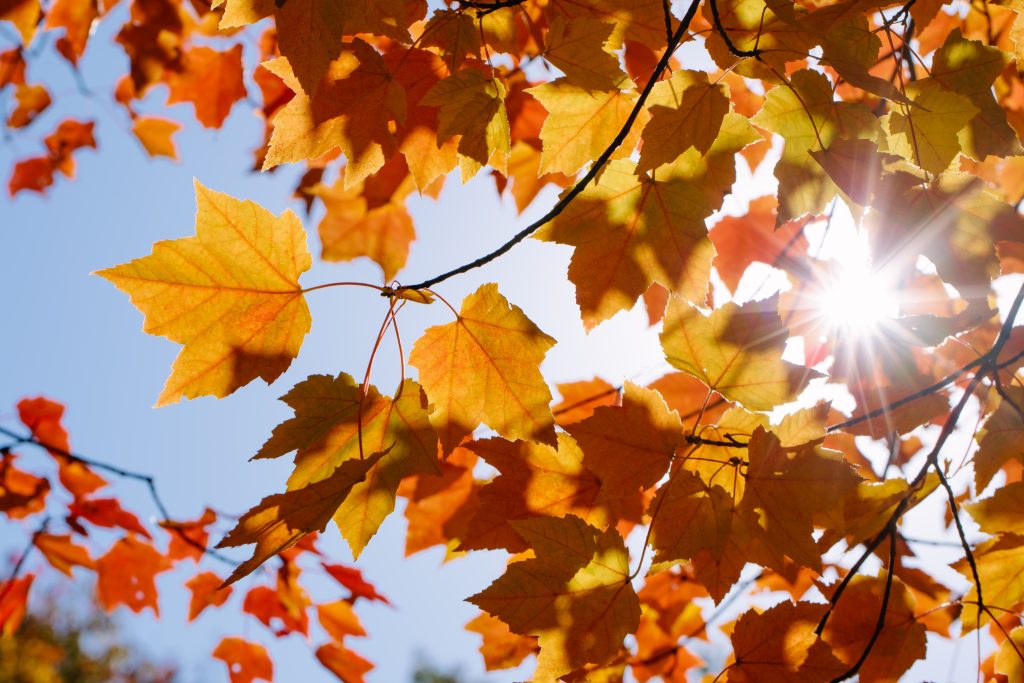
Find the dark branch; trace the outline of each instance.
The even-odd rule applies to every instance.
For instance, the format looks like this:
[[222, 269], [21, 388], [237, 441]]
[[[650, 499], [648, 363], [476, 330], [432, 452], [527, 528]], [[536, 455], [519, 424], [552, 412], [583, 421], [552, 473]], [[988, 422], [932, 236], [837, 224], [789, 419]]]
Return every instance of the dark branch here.
[[722, 23], [716, 0], [709, 0], [714, 26], [718, 35], [722, 38], [728, 49], [734, 56], [741, 58], [754, 58], [760, 60], [761, 50], [756, 47], [751, 50], [741, 50], [733, 43]]
[[896, 552], [897, 533], [895, 525], [891, 526], [889, 539], [890, 545], [886, 581], [878, 618], [869, 640], [857, 661], [843, 674], [833, 679], [830, 683], [838, 683], [857, 674], [863, 665], [884, 629], [897, 557]]

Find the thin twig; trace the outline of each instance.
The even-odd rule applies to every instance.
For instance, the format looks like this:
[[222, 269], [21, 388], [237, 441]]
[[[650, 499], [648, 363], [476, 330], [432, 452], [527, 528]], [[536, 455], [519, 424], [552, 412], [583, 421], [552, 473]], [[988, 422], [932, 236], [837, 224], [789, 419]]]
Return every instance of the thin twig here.
[[[33, 435], [23, 436], [4, 427], [0, 426], [0, 433], [13, 439], [18, 443], [38, 446], [67, 459], [114, 475], [122, 478], [135, 480], [143, 483], [147, 486], [151, 498], [161, 517], [161, 522], [169, 522], [173, 521], [157, 489], [155, 479], [152, 475], [133, 471], [80, 455], [52, 445], [40, 440]], [[182, 540], [212, 557], [222, 562], [235, 566], [237, 562], [213, 549], [208, 547], [185, 534], [183, 530], [174, 527], [169, 529], [177, 533]]]

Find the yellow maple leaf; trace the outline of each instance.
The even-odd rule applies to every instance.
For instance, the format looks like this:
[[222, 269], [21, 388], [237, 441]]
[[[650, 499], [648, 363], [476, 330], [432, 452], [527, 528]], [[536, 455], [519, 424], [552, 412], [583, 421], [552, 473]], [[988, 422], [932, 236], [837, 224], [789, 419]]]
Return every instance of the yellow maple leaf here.
[[336, 469], [330, 477], [299, 489], [266, 497], [241, 517], [236, 525], [216, 547], [220, 548], [256, 544], [252, 557], [237, 567], [224, 583], [228, 585], [249, 574], [269, 558], [291, 547], [305, 536], [315, 531], [322, 531], [355, 485], [363, 481], [367, 473], [386, 453], [379, 452], [362, 459], [348, 460]]
[[403, 120], [406, 114], [405, 89], [395, 82], [381, 56], [364, 41], [356, 39], [328, 66], [321, 86], [313, 97], [304, 95], [289, 59], [281, 58], [267, 62], [262, 65], [283, 80], [296, 95], [273, 117], [274, 128], [263, 170], [285, 163], [317, 158], [336, 148], [340, 148], [346, 157], [346, 185], [351, 186], [379, 169], [397, 149], [397, 142], [389, 127], [390, 122]]
[[706, 316], [681, 298], [673, 296], [666, 313], [661, 342], [669, 364], [694, 376], [730, 400], [737, 401], [750, 410], [768, 410], [780, 404], [795, 400], [810, 380], [820, 376], [816, 371], [781, 359], [788, 333], [776, 311], [777, 297], [740, 306], [730, 302]]
[[904, 157], [930, 173], [939, 174], [945, 170], [961, 150], [958, 134], [980, 111], [967, 97], [946, 89], [937, 79], [929, 78], [907, 84], [906, 91], [917, 106], [906, 114], [894, 111], [888, 118], [889, 146], [892, 151]]
[[642, 132], [643, 141], [637, 171], [644, 172], [675, 160], [689, 148], [693, 147], [702, 155], [708, 152], [718, 135], [724, 118], [730, 108], [728, 89], [724, 85], [709, 83], [706, 72], [677, 70], [669, 80], [658, 83], [654, 88], [648, 101], [648, 108], [652, 116]]
[[[539, 173], [559, 172], [572, 175], [602, 153], [623, 126], [633, 107], [637, 97], [636, 92], [613, 89], [602, 91], [590, 91], [572, 84], [568, 79], [561, 78], [527, 90], [549, 111], [539, 134], [543, 144]], [[612, 155], [612, 159], [628, 157], [636, 145], [642, 124], [646, 122], [647, 115], [644, 109], [623, 142]]]
[[360, 439], [364, 453], [387, 452], [378, 464], [368, 470], [365, 481], [355, 484], [335, 515], [335, 522], [357, 558], [384, 520], [394, 509], [397, 488], [403, 478], [415, 474], [441, 474], [437, 462], [437, 438], [428, 420], [424, 394], [413, 380], [405, 380], [394, 399], [382, 395], [372, 386], [368, 387], [360, 412], [360, 386], [348, 375], [343, 373], [338, 376], [314, 375], [296, 385], [281, 399], [294, 409], [296, 416], [278, 425], [255, 458], [271, 458], [296, 450], [295, 468], [288, 481], [289, 492], [329, 478], [345, 462], [360, 459]]
[[458, 145], [458, 152], [464, 158], [472, 161], [471, 169], [474, 174], [479, 167], [489, 163], [503, 174], [507, 169], [507, 160], [511, 147], [511, 135], [505, 106], [506, 88], [500, 79], [477, 68], [467, 68], [458, 71], [435, 84], [421, 100], [422, 105], [438, 107], [437, 147], [456, 135], [461, 135]]
[[446, 454], [482, 422], [508, 439], [527, 439], [555, 444], [554, 420], [549, 407], [551, 395], [538, 367], [555, 341], [532, 323], [518, 307], [511, 305], [499, 292], [496, 284], [485, 284], [463, 301], [457, 321], [429, 328], [413, 347], [408, 362], [419, 370], [419, 379], [434, 409], [429, 418], [438, 433]]
[[563, 72], [572, 84], [588, 90], [606, 90], [617, 89], [626, 77], [616, 57], [604, 49], [616, 25], [590, 17], [580, 17], [567, 23], [561, 15], [556, 15], [549, 29], [544, 57]]
[[587, 664], [604, 664], [620, 651], [623, 638], [638, 627], [640, 614], [639, 601], [630, 582], [629, 558], [622, 539], [614, 529], [601, 532], [577, 517], [570, 515], [562, 518], [539, 517], [512, 522], [513, 527], [535, 551], [535, 557], [511, 564], [505, 574], [469, 601], [506, 623], [515, 634], [539, 636], [540, 649], [534, 681], [552, 681]]
[[207, 189], [196, 181], [197, 212], [195, 237], [156, 242], [150, 255], [97, 273], [125, 292], [145, 316], [144, 331], [184, 344], [156, 406], [205, 395], [223, 397], [258, 377], [271, 383], [289, 367], [311, 325], [311, 317], [297, 278], [312, 265], [301, 221], [290, 210], [277, 217], [258, 205]]

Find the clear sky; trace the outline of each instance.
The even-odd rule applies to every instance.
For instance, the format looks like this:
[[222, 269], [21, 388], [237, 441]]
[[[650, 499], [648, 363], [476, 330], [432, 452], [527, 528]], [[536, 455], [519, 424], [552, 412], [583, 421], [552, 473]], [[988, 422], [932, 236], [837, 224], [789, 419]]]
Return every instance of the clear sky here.
[[[346, 372], [360, 377], [385, 309], [383, 300], [365, 289], [331, 289], [310, 294], [314, 326], [292, 368], [270, 388], [258, 380], [225, 400], [202, 399], [154, 410], [153, 405], [179, 347], [141, 332], [141, 316], [121, 293], [90, 272], [148, 254], [154, 241], [193, 235], [193, 176], [212, 189], [259, 202], [274, 212], [302, 206], [289, 198], [298, 169], [285, 168], [273, 174], [251, 174], [251, 150], [260, 138], [262, 122], [245, 102], [239, 103], [221, 131], [207, 131], [196, 124], [187, 104], [164, 110], [165, 89], [156, 88], [139, 110], [180, 119], [186, 126], [177, 137], [181, 163], [148, 159], [129, 131], [129, 118], [111, 99], [114, 74], [125, 71], [124, 54], [110, 47], [111, 35], [123, 21], [125, 2], [103, 23], [82, 65], [83, 81], [94, 95], [82, 95], [65, 63], [49, 59], [28, 80], [54, 83], [55, 105], [33, 125], [34, 134], [0, 141], [0, 169], [42, 150], [41, 138], [66, 116], [97, 120], [98, 152], [80, 151], [75, 181], [59, 180], [46, 197], [25, 193], [0, 200], [0, 422], [12, 426], [14, 404], [23, 396], [44, 395], [65, 403], [73, 448], [83, 454], [154, 475], [173, 516], [194, 519], [207, 503], [232, 514], [246, 510], [267, 494], [283, 491], [291, 460], [246, 462], [289, 411], [276, 398], [309, 374]], [[480, 639], [461, 628], [477, 611], [461, 600], [483, 588], [503, 571], [504, 554], [492, 551], [445, 563], [440, 548], [403, 558], [405, 524], [399, 509], [385, 524], [357, 564], [395, 605], [361, 604], [357, 610], [371, 637], [351, 640], [351, 647], [377, 664], [370, 680], [386, 682], [409, 680], [420, 656], [444, 670], [457, 667], [472, 680], [501, 682], [525, 678], [529, 669], [485, 675], [476, 649]], [[656, 338], [640, 308], [613, 318], [588, 335], [583, 332], [566, 272], [569, 248], [527, 241], [495, 264], [443, 284], [438, 290], [455, 304], [484, 282], [499, 282], [502, 293], [559, 342], [542, 367], [550, 383], [590, 378], [596, 369], [610, 382], [653, 380], [666, 368]], [[294, 635], [277, 641], [255, 619], [241, 615], [239, 590], [226, 609], [210, 611], [186, 626], [187, 595], [179, 572], [161, 576], [161, 620], [119, 611], [119, 620], [155, 657], [177, 660], [187, 680], [223, 680], [223, 666], [208, 655], [222, 635], [242, 635], [271, 647], [279, 681], [334, 680], [311, 656], [315, 646]], [[511, 202], [498, 202], [492, 181], [483, 176], [464, 186], [450, 178], [442, 201], [412, 200], [418, 236], [401, 280], [418, 280], [476, 258], [518, 230], [531, 216], [517, 216]], [[373, 263], [315, 264], [301, 281], [308, 286], [336, 280], [380, 281], [380, 271]], [[975, 654], [962, 646], [931, 651], [937, 660], [917, 677], [958, 680], [954, 661], [969, 669]], [[409, 305], [400, 317], [404, 339], [414, 340], [425, 327], [450, 321], [446, 308]], [[395, 350], [387, 343], [379, 353], [372, 381], [389, 394], [399, 376]], [[145, 490], [133, 481], [113, 481], [112, 491], [143, 515], [157, 514]], [[352, 560], [333, 526], [322, 544], [340, 563]], [[311, 251], [317, 255], [316, 216], [305, 220]], [[312, 582], [316, 598], [332, 600], [333, 584]], [[24, 451], [25, 467], [45, 463], [40, 454]], [[538, 214], [553, 201], [550, 192], [536, 201]], [[772, 192], [770, 180], [740, 184]], [[947, 562], [956, 554], [936, 552], [928, 562]], [[3, 537], [0, 548], [20, 546], [21, 538]], [[245, 44], [247, 60], [256, 58], [252, 43]], [[941, 506], [924, 507], [928, 514], [941, 516]]]

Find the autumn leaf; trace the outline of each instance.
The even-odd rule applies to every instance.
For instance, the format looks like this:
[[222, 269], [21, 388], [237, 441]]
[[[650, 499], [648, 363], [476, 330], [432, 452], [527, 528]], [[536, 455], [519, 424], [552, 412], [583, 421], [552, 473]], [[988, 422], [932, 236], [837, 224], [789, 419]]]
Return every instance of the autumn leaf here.
[[669, 364], [701, 380], [712, 389], [752, 410], [766, 410], [795, 399], [811, 380], [820, 376], [816, 371], [781, 360], [787, 333], [777, 313], [775, 297], [759, 302], [752, 302], [739, 306], [730, 302], [706, 315], [676, 296], [670, 301], [661, 340]]
[[320, 663], [333, 673], [337, 678], [345, 683], [363, 683], [365, 674], [373, 669], [373, 664], [354, 652], [336, 643], [328, 643], [318, 648], [315, 654]]
[[359, 460], [369, 453], [384, 453], [379, 463], [368, 469], [364, 480], [354, 484], [335, 514], [335, 521], [357, 557], [385, 519], [394, 509], [397, 488], [403, 478], [416, 474], [437, 474], [437, 438], [428, 418], [426, 400], [418, 384], [409, 379], [400, 387], [395, 399], [381, 395], [371, 386], [364, 395], [351, 377], [343, 373], [335, 378], [315, 374], [294, 387], [282, 399], [295, 409], [295, 417], [279, 425], [255, 458], [275, 457], [296, 449], [295, 468], [288, 481], [289, 491], [299, 491], [311, 484], [328, 479], [345, 463]]
[[635, 497], [642, 491], [654, 486], [666, 472], [677, 448], [684, 442], [683, 429], [678, 414], [669, 410], [661, 396], [655, 391], [625, 382], [621, 406], [598, 407], [591, 416], [566, 428], [584, 453], [583, 465], [599, 478], [601, 489], [600, 500]]
[[466, 624], [466, 630], [479, 634], [483, 641], [480, 647], [480, 652], [484, 660], [485, 666], [488, 671], [498, 670], [516, 667], [530, 654], [537, 650], [537, 638], [530, 636], [521, 636], [511, 632], [504, 622], [486, 613], [482, 613]]
[[151, 545], [128, 535], [115, 543], [105, 555], [96, 560], [97, 590], [100, 602], [108, 612], [123, 604], [134, 612], [140, 612], [147, 607], [151, 607], [155, 615], [159, 617], [159, 609], [155, 579], [156, 575], [170, 568], [170, 563]]
[[585, 454], [569, 435], [561, 433], [558, 437], [557, 449], [547, 445], [522, 441], [510, 442], [497, 438], [470, 442], [464, 446], [498, 471], [499, 475], [478, 491], [479, 507], [470, 519], [460, 546], [460, 550], [495, 548], [504, 548], [514, 553], [528, 550], [528, 545], [515, 526], [514, 521], [540, 515], [561, 516], [571, 513], [599, 526], [606, 526], [610, 519], [597, 504], [601, 481], [584, 466]]
[[251, 683], [257, 679], [269, 681], [273, 681], [273, 663], [264, 647], [237, 637], [224, 637], [213, 652], [213, 657], [222, 660], [228, 668], [228, 672], [231, 683]]
[[718, 136], [723, 119], [730, 109], [728, 91], [724, 85], [709, 83], [706, 73], [694, 71], [680, 70], [673, 73], [671, 78], [656, 85], [648, 101], [648, 108], [652, 116], [643, 130], [643, 140], [637, 172], [642, 173], [674, 161], [691, 146], [702, 155], [706, 154]]
[[189, 102], [193, 104], [197, 120], [208, 128], [221, 128], [235, 102], [247, 95], [243, 79], [242, 45], [235, 45], [230, 51], [222, 52], [203, 46], [194, 47], [182, 57], [182, 70], [171, 74], [167, 104]]
[[173, 140], [173, 135], [181, 129], [181, 124], [171, 120], [158, 117], [139, 117], [133, 122], [132, 131], [148, 154], [153, 157], [164, 156], [174, 160], [178, 160], [178, 152]]
[[528, 439], [554, 444], [555, 436], [550, 408], [551, 394], [539, 371], [539, 365], [555, 341], [534, 325], [519, 308], [511, 304], [500, 294], [496, 284], [485, 284], [464, 300], [456, 322], [429, 328], [413, 347], [408, 362], [419, 370], [419, 378], [432, 407], [430, 421], [437, 431], [445, 453], [449, 453], [466, 436], [483, 423], [508, 439]]
[[490, 163], [499, 171], [506, 171], [506, 161], [511, 149], [510, 129], [505, 105], [506, 91], [502, 81], [477, 68], [465, 68], [436, 83], [420, 102], [426, 106], [438, 107], [437, 140], [438, 147], [454, 136], [459, 135], [458, 153], [471, 160], [479, 167]]
[[212, 572], [207, 571], [197, 574], [184, 584], [191, 592], [188, 621], [194, 621], [207, 607], [217, 607], [223, 605], [231, 595], [232, 587], [223, 587], [224, 580]]
[[323, 569], [339, 583], [351, 592], [350, 600], [355, 601], [358, 597], [371, 601], [379, 601], [390, 605], [390, 600], [377, 592], [375, 586], [364, 579], [361, 572], [358, 568], [322, 563]]
[[[559, 172], [572, 175], [604, 151], [624, 124], [636, 100], [636, 93], [615, 88], [601, 91], [592, 91], [578, 86], [566, 79], [559, 79], [527, 90], [530, 94], [542, 103], [549, 113], [544, 122], [540, 135], [543, 145], [540, 166], [540, 173]], [[626, 138], [613, 155], [612, 159], [628, 157], [639, 138], [639, 131], [647, 116], [641, 115]]]
[[755, 124], [781, 136], [785, 142], [781, 158], [775, 168], [775, 175], [779, 182], [778, 225], [809, 213], [820, 213], [835, 194], [835, 187], [809, 152], [830, 146], [838, 138], [876, 140], [880, 134], [878, 122], [868, 109], [860, 104], [834, 101], [832, 87], [824, 74], [803, 69], [791, 75], [789, 85], [777, 86], [767, 94], [763, 108], [751, 121]]
[[19, 519], [41, 511], [45, 508], [47, 496], [50, 490], [50, 484], [48, 479], [36, 476], [14, 466], [16, 456], [10, 453], [5, 453], [0, 461], [0, 511], [12, 519]]
[[73, 517], [80, 517], [97, 526], [108, 528], [114, 528], [118, 527], [152, 540], [151, 534], [141, 523], [136, 515], [122, 508], [118, 499], [114, 498], [92, 498], [76, 500], [69, 506], [68, 511]]
[[856, 486], [859, 478], [839, 454], [814, 446], [807, 446], [791, 451], [781, 446], [776, 437], [760, 428], [754, 432], [748, 445], [749, 463], [747, 470], [745, 490], [739, 511], [750, 527], [763, 533], [770, 552], [776, 556], [776, 565], [783, 565], [782, 553], [817, 572], [821, 572], [821, 558], [812, 536], [814, 516], [832, 508], [850, 490]]
[[898, 579], [894, 578], [891, 589], [886, 589], [884, 577], [857, 576], [848, 584], [827, 623], [821, 637], [833, 647], [833, 654], [849, 667], [859, 660], [875, 630], [883, 607], [883, 594], [888, 593], [885, 609], [885, 619], [876, 642], [858, 671], [862, 681], [898, 683], [910, 667], [917, 661], [924, 658], [926, 653], [926, 628], [916, 620], [914, 594]]
[[386, 453], [378, 452], [363, 459], [348, 460], [337, 467], [329, 477], [287, 493], [268, 496], [241, 517], [236, 525], [216, 547], [232, 547], [254, 543], [256, 547], [251, 558], [237, 567], [224, 583], [228, 585], [247, 575], [272, 556], [295, 545], [301, 538], [315, 531], [322, 531], [355, 485], [365, 480], [367, 473]]
[[58, 463], [60, 483], [77, 499], [86, 496], [105, 486], [107, 482], [94, 472], [84, 463], [68, 456], [70, 445], [68, 435], [62, 423], [64, 408], [62, 404], [43, 397], [21, 399], [17, 405], [19, 419], [32, 433], [33, 437], [43, 444]]
[[548, 61], [563, 72], [570, 83], [586, 90], [603, 91], [616, 89], [626, 77], [615, 56], [605, 50], [605, 44], [615, 29], [615, 25], [585, 15], [567, 23], [561, 15], [557, 15], [549, 27], [544, 55]]
[[577, 517], [570, 515], [563, 518], [540, 517], [512, 522], [512, 526], [535, 551], [535, 558], [512, 563], [503, 576], [468, 601], [506, 623], [515, 634], [538, 636], [540, 649], [535, 680], [554, 680], [589, 663], [604, 664], [620, 650], [624, 636], [636, 629], [640, 614], [639, 602], [631, 586], [628, 556], [620, 536], [613, 530], [601, 532]]
[[15, 633], [22, 622], [27, 612], [27, 603], [29, 591], [35, 578], [34, 574], [29, 573], [17, 578], [8, 579], [0, 583], [0, 634], [7, 638]]
[[346, 183], [355, 183], [378, 170], [395, 151], [397, 142], [389, 128], [389, 121], [405, 119], [406, 111], [406, 94], [394, 80], [382, 57], [364, 41], [356, 39], [329, 65], [323, 82], [312, 96], [305, 93], [288, 59], [281, 58], [265, 63], [264, 67], [277, 76], [296, 94], [273, 118], [274, 128], [263, 171], [283, 163], [320, 157], [338, 146], [346, 156]]
[[908, 84], [906, 91], [917, 106], [908, 116], [898, 112], [892, 112], [888, 121], [889, 145], [891, 150], [916, 164], [925, 171], [938, 174], [946, 169], [961, 150], [958, 133], [980, 110], [966, 97], [944, 88], [939, 81], [930, 78]]
[[330, 603], [317, 605], [317, 613], [320, 623], [331, 637], [340, 642], [347, 636], [363, 636], [367, 635], [361, 624], [350, 603], [344, 599]]
[[[974, 547], [973, 552], [978, 574], [982, 584], [985, 604], [1006, 609], [1024, 601], [1024, 556], [1022, 549], [1024, 538], [1011, 533], [1005, 533]], [[992, 621], [990, 612], [979, 609], [977, 586], [973, 584], [973, 570], [964, 557], [953, 565], [972, 584], [963, 599], [962, 624], [967, 634]]]
[[577, 298], [585, 324], [593, 326], [622, 310], [629, 309], [652, 283], [657, 282], [687, 298], [699, 301], [704, 297], [714, 254], [703, 220], [707, 212], [704, 193], [684, 175], [675, 178], [670, 170], [655, 180], [645, 176], [637, 177], [635, 165], [626, 159], [608, 164], [597, 183], [584, 192], [569, 209], [536, 234], [536, 238], [575, 246], [568, 277], [577, 285]]
[[87, 548], [72, 542], [70, 534], [56, 535], [43, 533], [35, 536], [33, 542], [36, 547], [53, 567], [68, 576], [72, 577], [72, 567], [77, 566], [93, 570], [96, 566], [89, 553]]
[[97, 273], [119, 287], [146, 316], [144, 330], [184, 345], [156, 405], [160, 406], [203, 395], [225, 396], [258, 377], [272, 383], [289, 366], [312, 322], [297, 278], [312, 264], [300, 221], [289, 211], [276, 218], [258, 205], [209, 190], [196, 181], [197, 210], [196, 236], [156, 243], [151, 255]]
[[825, 604], [795, 603], [785, 601], [759, 614], [753, 610], [745, 612], [736, 623], [731, 635], [735, 661], [726, 668], [726, 681], [828, 681], [841, 674], [847, 667], [830, 652], [830, 646], [815, 635], [814, 630], [820, 617], [824, 613]]

